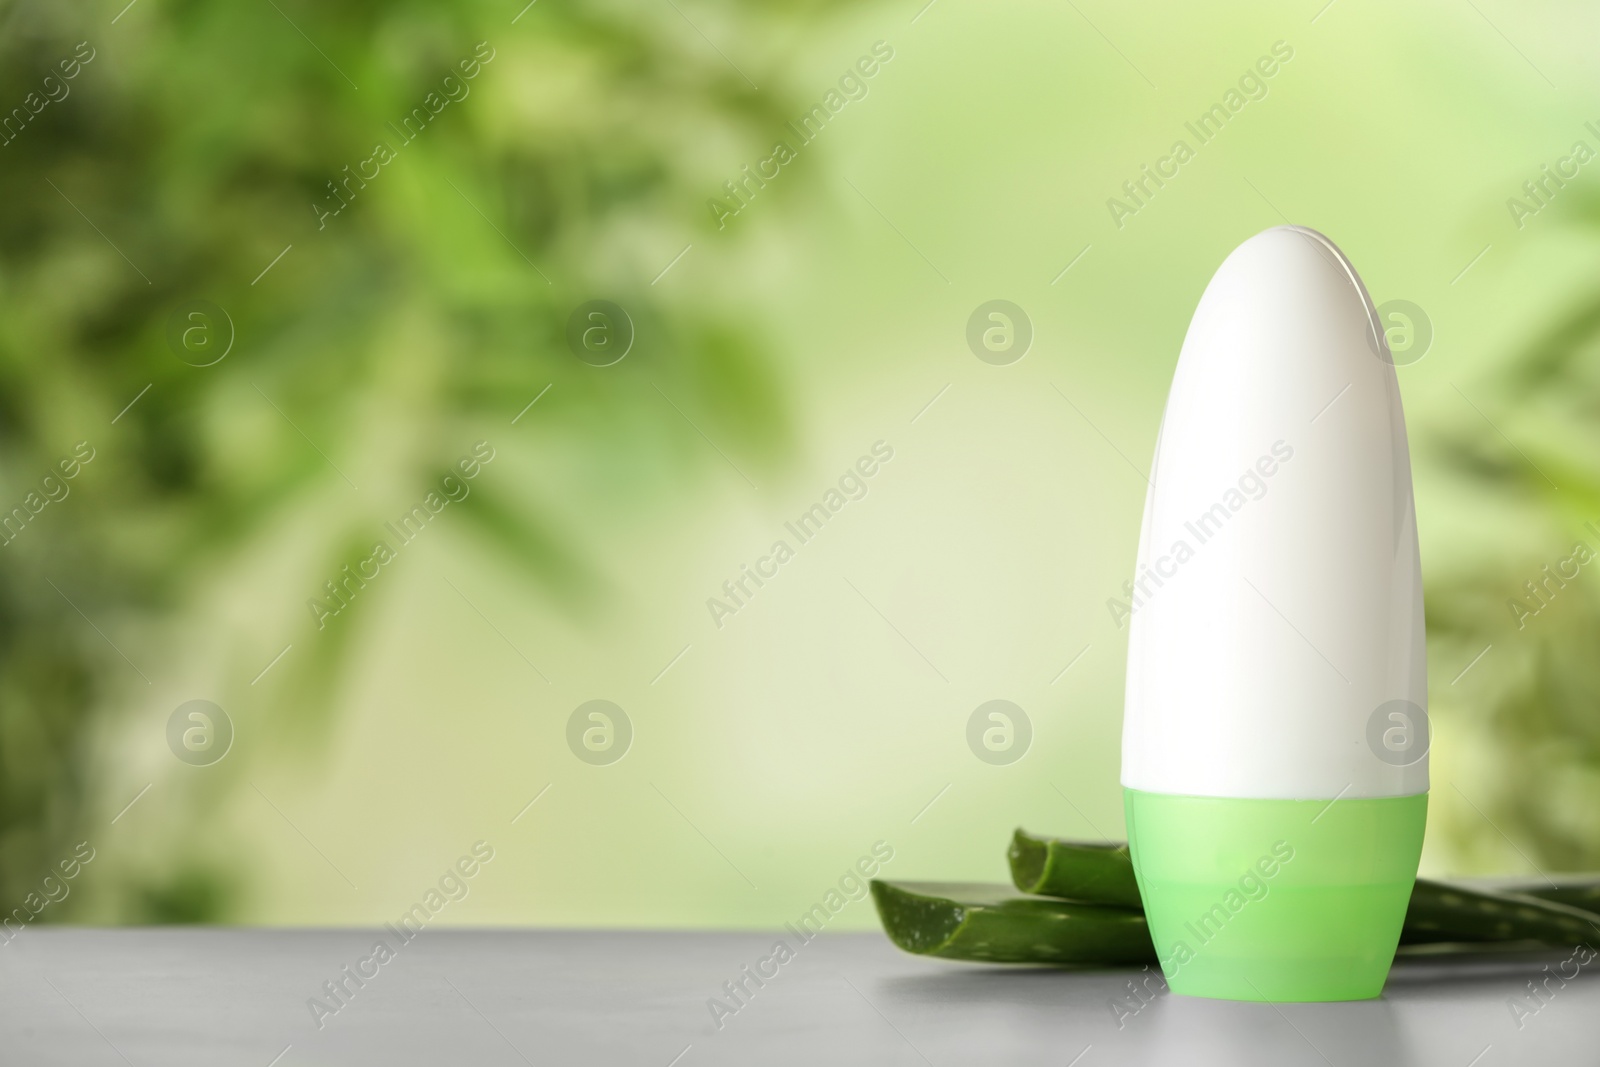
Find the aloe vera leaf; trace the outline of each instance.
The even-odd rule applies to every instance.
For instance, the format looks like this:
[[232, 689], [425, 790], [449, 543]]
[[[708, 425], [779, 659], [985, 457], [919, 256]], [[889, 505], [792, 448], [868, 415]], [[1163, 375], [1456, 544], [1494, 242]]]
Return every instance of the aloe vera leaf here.
[[1479, 890], [1449, 883], [1418, 879], [1413, 889], [1400, 939], [1401, 943], [1531, 941], [1554, 945], [1569, 945], [1600, 940], [1600, 915], [1562, 902], [1523, 892]]
[[1500, 891], [1534, 897], [1600, 914], [1600, 879], [1591, 877], [1587, 879], [1554, 886], [1544, 883], [1502, 887]]
[[879, 917], [891, 941], [906, 952], [952, 959], [991, 962], [1118, 965], [1156, 962], [1156, 956], [1142, 911], [1022, 894], [1005, 885], [980, 883], [897, 882], [873, 880], [870, 888]]
[[[874, 880], [871, 893], [886, 932], [895, 945], [911, 953], [978, 962], [1095, 965], [1108, 966], [1157, 962], [1142, 912], [1135, 909], [1023, 894], [1003, 885], [979, 883], [887, 882]], [[1600, 916], [1560, 904], [1512, 894], [1483, 891], [1419, 879], [1400, 939], [1402, 945], [1521, 942], [1569, 945], [1592, 940], [1600, 931]]]
[[1019, 829], [1014, 834], [1008, 853], [1013, 882], [1021, 892], [1139, 909], [1142, 905], [1127, 845], [1119, 842], [1082, 842], [1036, 836]]

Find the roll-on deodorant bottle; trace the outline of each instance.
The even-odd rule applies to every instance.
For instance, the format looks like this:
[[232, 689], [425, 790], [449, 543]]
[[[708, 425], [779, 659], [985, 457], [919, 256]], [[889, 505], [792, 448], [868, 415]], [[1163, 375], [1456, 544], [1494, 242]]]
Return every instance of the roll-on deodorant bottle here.
[[1174, 993], [1245, 1000], [1306, 1001], [1375, 998], [1386, 980], [1420, 858], [1428, 790], [1423, 599], [1408, 447], [1396, 375], [1378, 314], [1354, 267], [1329, 239], [1310, 229], [1286, 225], [1257, 234], [1229, 254], [1205, 289], [1184, 340], [1158, 438], [1132, 590], [1122, 773], [1132, 857], [1158, 956]]

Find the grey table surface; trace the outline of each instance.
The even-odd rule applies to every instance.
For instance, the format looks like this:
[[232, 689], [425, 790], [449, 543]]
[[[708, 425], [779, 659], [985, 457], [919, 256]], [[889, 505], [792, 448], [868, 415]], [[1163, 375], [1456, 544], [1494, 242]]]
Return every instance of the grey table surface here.
[[[1536, 1002], [1527, 990], [1570, 954], [1397, 963], [1381, 1000], [1340, 1004], [1243, 1004], [1130, 991], [1130, 982], [1155, 979], [1137, 971], [1068, 972], [964, 965], [903, 955], [877, 934], [824, 934], [803, 946], [785, 934], [795, 954], [737, 1006], [722, 987], [769, 955], [778, 934], [430, 929], [415, 936], [359, 986], [347, 977], [342, 1005], [323, 986], [369, 955], [383, 931], [196, 928], [26, 929], [0, 948], [0, 1064], [206, 1065], [212, 1067], [303, 1067], [326, 1064], [438, 1065], [609, 1064], [686, 1067], [708, 1064], [1040, 1065], [1175, 1064], [1426, 1064], [1447, 1067], [1600, 1063], [1600, 985], [1584, 971]], [[712, 997], [730, 1007], [713, 1020]]]

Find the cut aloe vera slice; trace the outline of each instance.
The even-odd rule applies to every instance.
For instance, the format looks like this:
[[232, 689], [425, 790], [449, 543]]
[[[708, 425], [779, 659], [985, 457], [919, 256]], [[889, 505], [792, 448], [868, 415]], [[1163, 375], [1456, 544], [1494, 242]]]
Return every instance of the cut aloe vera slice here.
[[1142, 912], [1133, 909], [1025, 895], [1003, 885], [976, 883], [895, 882], [874, 880], [870, 888], [886, 933], [897, 946], [911, 953], [954, 959], [990, 962], [1117, 965], [1155, 962], [1156, 956]]
[[1127, 845], [1122, 842], [1081, 842], [1037, 836], [1018, 829], [1014, 834], [1008, 853], [1013, 882], [1021, 892], [1141, 909], [1142, 903]]

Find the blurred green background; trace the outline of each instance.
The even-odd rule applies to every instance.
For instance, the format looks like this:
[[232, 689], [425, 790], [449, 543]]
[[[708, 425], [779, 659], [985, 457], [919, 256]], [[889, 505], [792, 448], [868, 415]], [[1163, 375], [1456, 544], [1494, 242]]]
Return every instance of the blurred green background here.
[[[496, 854], [443, 922], [763, 927], [793, 919], [879, 840], [895, 877], [999, 879], [1011, 827], [1087, 837], [1123, 835], [1117, 754], [1126, 638], [1104, 605], [1133, 569], [1146, 466], [1184, 328], [1211, 271], [1246, 236], [1292, 220], [1342, 244], [1379, 302], [1415, 305], [1394, 334], [1412, 441], [1428, 605], [1434, 778], [1425, 871], [1462, 874], [1600, 868], [1600, 604], [1590, 572], [1529, 594], [1582, 541], [1600, 552], [1600, 274], [1600, 166], [1560, 162], [1600, 143], [1590, 42], [1598, 15], [1577, 5], [1308, 3], [1147, 10], [1106, 3], [401, 2], [28, 2], [0, 7], [0, 185], [0, 503], [28, 511], [0, 552], [0, 895], [12, 909], [85, 840], [95, 857], [39, 920], [353, 924], [393, 920], [479, 839]], [[893, 453], [854, 499], [718, 627], [707, 605], [878, 442]], [[1120, 227], [1107, 206], [1279, 42], [1293, 53], [1226, 125]], [[322, 626], [308, 605], [430, 492], [481, 441], [495, 457]], [[1035, 331], [1027, 356], [1005, 367], [979, 361], [964, 339], [969, 314], [992, 298], [1019, 304]], [[634, 335], [625, 359], [603, 368], [577, 358], [566, 337], [575, 308], [598, 298], [624, 307]], [[1025, 757], [994, 767], [967, 748], [967, 718], [988, 699], [1014, 700], [1033, 724]], [[632, 724], [625, 758], [595, 766], [568, 745], [569, 718], [589, 699], [614, 701]], [[176, 758], [168, 719], [192, 699], [216, 703], [234, 732], [223, 758], [200, 766]], [[82, 441], [94, 454], [70, 481], [41, 482]], [[810, 144], [788, 125], [821, 104], [831, 116]], [[868, 906], [851, 904], [838, 924], [868, 926]]]

